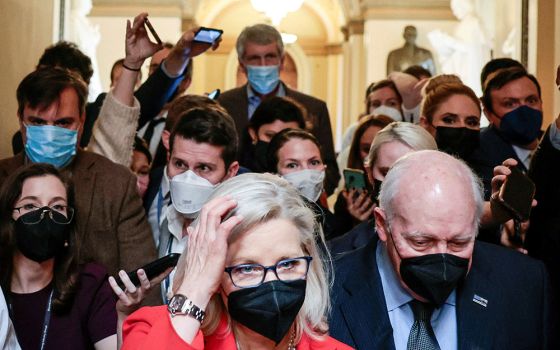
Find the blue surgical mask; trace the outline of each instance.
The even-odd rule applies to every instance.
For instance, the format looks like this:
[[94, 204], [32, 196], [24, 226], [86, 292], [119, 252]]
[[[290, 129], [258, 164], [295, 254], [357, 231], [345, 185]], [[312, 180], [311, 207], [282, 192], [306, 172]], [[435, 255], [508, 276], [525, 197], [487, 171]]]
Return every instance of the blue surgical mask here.
[[502, 117], [499, 129], [506, 139], [515, 144], [524, 145], [531, 143], [539, 137], [543, 119], [542, 111], [523, 105], [507, 113]]
[[26, 125], [26, 138], [25, 151], [28, 158], [34, 163], [48, 163], [53, 165], [59, 169], [69, 164], [76, 154], [76, 150], [78, 131], [49, 125], [43, 126], [38, 126]]
[[250, 84], [253, 89], [260, 94], [265, 95], [273, 91], [277, 86], [280, 80], [279, 75], [279, 65], [260, 66], [248, 65], [246, 67], [247, 73], [247, 77]]

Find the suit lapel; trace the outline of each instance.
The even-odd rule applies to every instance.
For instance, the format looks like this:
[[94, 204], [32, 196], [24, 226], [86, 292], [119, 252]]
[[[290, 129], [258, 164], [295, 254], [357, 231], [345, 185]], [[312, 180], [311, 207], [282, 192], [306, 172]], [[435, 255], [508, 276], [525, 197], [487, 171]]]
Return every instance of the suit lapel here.
[[499, 303], [502, 298], [500, 289], [496, 287], [490, 277], [492, 266], [481, 261], [480, 253], [478, 252], [479, 246], [475, 243], [471, 269], [461, 288], [459, 288], [456, 313], [457, 313], [458, 349], [489, 349], [493, 348], [492, 344], [493, 334], [499, 330], [496, 327], [500, 308]]
[[[394, 344], [392, 328], [388, 316], [385, 299], [375, 257], [375, 253], [377, 244], [375, 239], [373, 243], [368, 245], [364, 251], [363, 261], [355, 265], [360, 268], [355, 273], [349, 276], [343, 285], [346, 293], [343, 297], [343, 301], [340, 306], [341, 311], [358, 349], [394, 349]], [[360, 275], [363, 278], [355, 278]]]

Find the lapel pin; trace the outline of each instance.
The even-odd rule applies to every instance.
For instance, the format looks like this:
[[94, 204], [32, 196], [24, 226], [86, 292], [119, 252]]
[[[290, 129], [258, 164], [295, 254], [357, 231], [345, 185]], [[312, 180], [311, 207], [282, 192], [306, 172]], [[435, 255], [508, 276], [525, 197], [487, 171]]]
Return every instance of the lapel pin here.
[[488, 300], [475, 294], [473, 297], [473, 302], [474, 302], [484, 307], [487, 307], [488, 301]]

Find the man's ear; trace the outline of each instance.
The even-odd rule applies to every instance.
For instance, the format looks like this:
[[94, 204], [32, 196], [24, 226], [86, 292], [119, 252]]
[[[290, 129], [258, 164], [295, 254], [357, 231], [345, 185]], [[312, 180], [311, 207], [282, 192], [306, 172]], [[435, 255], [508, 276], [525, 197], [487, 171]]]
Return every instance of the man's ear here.
[[238, 58], [238, 62], [239, 66], [244, 74], [247, 76], [247, 70], [245, 65], [242, 61], [241, 58]]
[[249, 127], [248, 130], [249, 135], [252, 141], [252, 144], [256, 144], [258, 140], [257, 133], [252, 127]]
[[489, 123], [494, 125], [497, 127], [499, 127], [501, 122], [501, 119], [496, 116], [493, 112], [488, 109], [483, 105], [483, 114], [489, 122]]
[[386, 229], [387, 225], [386, 214], [381, 208], [377, 207], [374, 210], [374, 211], [376, 230], [381, 241], [386, 242], [387, 242], [389, 231], [388, 233]]
[[286, 56], [285, 51], [284, 53], [281, 57], [280, 59], [279, 72], [282, 72], [284, 70], [285, 56]]
[[235, 161], [231, 163], [226, 172], [226, 175], [222, 181], [224, 181], [233, 177], [237, 175], [239, 169], [239, 165], [238, 161]]
[[169, 145], [170, 137], [170, 132], [167, 130], [163, 130], [162, 133], [161, 138], [163, 146], [164, 146], [168, 153], [169, 153], [169, 149], [170, 149]]

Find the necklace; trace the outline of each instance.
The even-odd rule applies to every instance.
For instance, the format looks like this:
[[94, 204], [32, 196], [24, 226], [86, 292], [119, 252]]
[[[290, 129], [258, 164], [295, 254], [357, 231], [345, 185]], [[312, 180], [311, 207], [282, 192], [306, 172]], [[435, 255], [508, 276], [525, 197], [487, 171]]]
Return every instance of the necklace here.
[[[287, 350], [296, 350], [295, 344], [295, 340], [296, 334], [295, 329], [292, 329], [291, 331], [290, 338], [288, 344]], [[237, 339], [237, 337], [235, 340], [237, 349], [239, 350], [243, 350], [242, 349]]]

